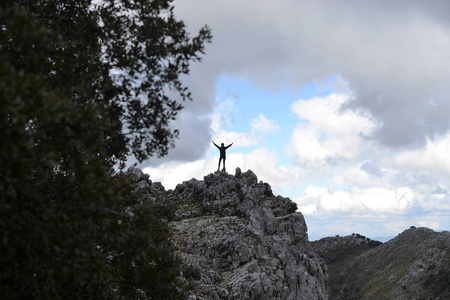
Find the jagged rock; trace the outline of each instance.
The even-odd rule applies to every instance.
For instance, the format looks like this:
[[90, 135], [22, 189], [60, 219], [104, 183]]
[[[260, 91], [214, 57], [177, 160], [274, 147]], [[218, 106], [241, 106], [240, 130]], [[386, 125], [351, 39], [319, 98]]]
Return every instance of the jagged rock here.
[[222, 172], [206, 175], [203, 180], [192, 179], [179, 185], [173, 190], [166, 191], [160, 183], [154, 183], [140, 169], [130, 168], [125, 175], [131, 178], [141, 202], [161, 200], [170, 202], [176, 206], [175, 218], [170, 224], [174, 244], [183, 263], [181, 279], [191, 287], [190, 300], [215, 299], [328, 299], [328, 292], [330, 299], [400, 299], [450, 299], [450, 232], [436, 232], [427, 228], [412, 228], [383, 244], [358, 234], [345, 237], [325, 238], [312, 243], [308, 242], [307, 228], [303, 215], [296, 211], [297, 207], [290, 199], [274, 195], [268, 183], [258, 182], [257, 176], [251, 171], [243, 172], [238, 168], [234, 176]]
[[142, 171], [141, 169], [132, 166], [130, 167], [129, 167], [125, 174], [127, 176], [136, 182], [144, 181], [148, 181], [150, 176]]
[[190, 298], [198, 299], [327, 299], [326, 288], [327, 275], [324, 262], [314, 251], [308, 242], [307, 227], [302, 214], [296, 211], [297, 207], [290, 199], [274, 195], [268, 183], [259, 182], [256, 175], [250, 171], [243, 173], [237, 168], [235, 177], [222, 171], [205, 176], [203, 181], [192, 179], [177, 186], [174, 191], [169, 191], [169, 196], [177, 205], [176, 220], [170, 224], [179, 254], [187, 268], [186, 279], [196, 285]]
[[166, 192], [164, 186], [159, 182], [152, 182], [150, 179], [150, 175], [145, 173], [138, 168], [131, 166], [124, 174], [124, 176], [130, 179], [133, 183], [133, 193], [138, 196], [141, 203], [149, 201], [155, 203], [158, 198], [164, 198]]

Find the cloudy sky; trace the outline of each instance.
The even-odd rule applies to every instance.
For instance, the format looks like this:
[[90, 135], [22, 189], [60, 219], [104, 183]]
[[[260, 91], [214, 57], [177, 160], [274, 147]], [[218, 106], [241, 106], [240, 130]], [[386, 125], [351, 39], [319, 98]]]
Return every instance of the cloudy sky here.
[[194, 101], [188, 103], [173, 126], [182, 132], [174, 150], [163, 159], [152, 159], [139, 166], [155, 181], [161, 181], [166, 188], [174, 188], [178, 183], [193, 178], [201, 179], [217, 169], [218, 152], [211, 142], [233, 144], [227, 151], [227, 171], [232, 174], [237, 166], [244, 171], [251, 169], [261, 180], [270, 184], [275, 193], [294, 200], [307, 221], [310, 238], [358, 233], [374, 238], [394, 236], [411, 226], [426, 226], [436, 230], [450, 229], [450, 50], [450, 1], [379, 0], [375, 1], [261, 0], [175, 0], [176, 15], [185, 22], [189, 31], [196, 33], [205, 23], [211, 27], [214, 39], [207, 47], [203, 62], [193, 64], [191, 74], [183, 80], [191, 89]]

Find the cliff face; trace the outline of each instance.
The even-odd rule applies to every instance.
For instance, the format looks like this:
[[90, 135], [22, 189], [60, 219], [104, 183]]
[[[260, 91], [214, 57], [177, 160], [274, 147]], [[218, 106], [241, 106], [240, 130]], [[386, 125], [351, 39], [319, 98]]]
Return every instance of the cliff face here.
[[175, 190], [167, 192], [167, 196], [177, 205], [176, 220], [170, 224], [178, 251], [187, 269], [185, 276], [193, 288], [191, 299], [327, 299], [326, 289], [327, 279], [324, 261], [314, 251], [308, 241], [307, 228], [302, 214], [296, 211], [296, 204], [289, 199], [274, 195], [267, 183], [258, 182], [256, 175], [250, 171], [243, 173], [237, 168], [235, 176], [222, 172], [217, 172], [204, 177], [203, 181], [193, 179], [177, 186]]
[[381, 245], [377, 246], [370, 242], [352, 237], [325, 238], [313, 243], [313, 247], [326, 261], [330, 278], [330, 299], [397, 299], [450, 299], [450, 232], [436, 232], [427, 228], [412, 228], [400, 234], [395, 238]]
[[169, 223], [177, 252], [183, 263], [182, 281], [191, 286], [190, 299], [329, 299], [346, 299], [395, 300], [410, 299], [422, 300], [439, 299], [450, 299], [450, 232], [436, 232], [427, 228], [410, 228], [384, 244], [366, 238], [358, 234], [344, 237], [330, 237], [309, 243], [307, 229], [302, 213], [296, 211], [296, 204], [289, 199], [274, 195], [267, 183], [258, 182], [256, 175], [250, 171], [243, 173], [238, 168], [234, 176], [221, 172], [208, 175], [202, 180], [193, 179], [180, 184], [173, 190], [166, 191], [160, 183], [152, 183], [140, 169], [132, 169], [127, 172], [135, 178], [136, 190], [142, 197], [142, 201], [155, 201], [162, 198], [176, 206], [175, 219]]

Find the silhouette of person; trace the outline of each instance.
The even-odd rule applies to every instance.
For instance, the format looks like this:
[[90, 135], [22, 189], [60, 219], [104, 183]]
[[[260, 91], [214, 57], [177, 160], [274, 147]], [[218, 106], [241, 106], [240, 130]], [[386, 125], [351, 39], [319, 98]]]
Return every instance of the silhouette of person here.
[[216, 144], [213, 142], [212, 142], [219, 150], [220, 152], [220, 156], [218, 166], [218, 172], [220, 169], [220, 164], [223, 159], [223, 171], [227, 170], [225, 168], [226, 150], [227, 149], [233, 145], [233, 143], [225, 147], [223, 142], [220, 147]]

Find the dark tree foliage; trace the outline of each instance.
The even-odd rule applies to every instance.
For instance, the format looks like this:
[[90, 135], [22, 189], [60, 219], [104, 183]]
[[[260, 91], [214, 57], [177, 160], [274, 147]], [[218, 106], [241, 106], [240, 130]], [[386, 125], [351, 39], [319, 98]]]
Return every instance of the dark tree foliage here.
[[[178, 77], [189, 72], [189, 62], [198, 60], [211, 36], [208, 28], [203, 28], [197, 37], [189, 38], [183, 23], [175, 18], [170, 0], [99, 1], [47, 0], [20, 1], [2, 0], [0, 4], [0, 268], [0, 299], [106, 299], [127, 298], [176, 299], [183, 295], [177, 287], [178, 263], [171, 248], [164, 204], [141, 203], [131, 191], [132, 184], [123, 176], [114, 174], [114, 167], [132, 153], [140, 161], [154, 155], [164, 156], [173, 144], [178, 132], [169, 128], [169, 124], [183, 107], [179, 100], [189, 99], [190, 95]], [[170, 89], [178, 94], [177, 99], [168, 97]]]

